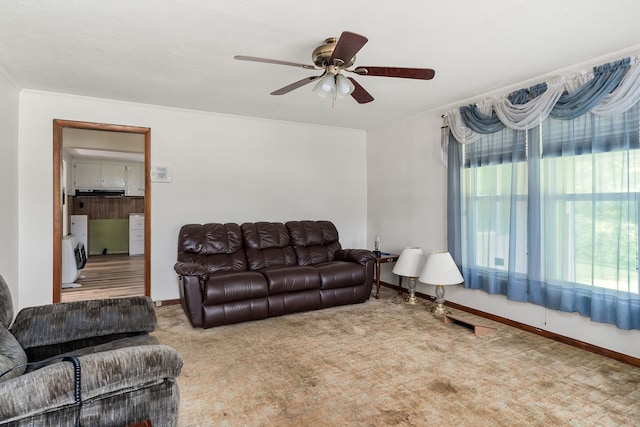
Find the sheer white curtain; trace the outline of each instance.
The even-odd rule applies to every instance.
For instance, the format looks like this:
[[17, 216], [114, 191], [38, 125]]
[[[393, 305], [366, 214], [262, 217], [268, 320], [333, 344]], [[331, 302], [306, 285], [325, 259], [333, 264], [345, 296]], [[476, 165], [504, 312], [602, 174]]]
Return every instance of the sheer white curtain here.
[[567, 85], [566, 80], [561, 78], [551, 81], [547, 83], [547, 90], [539, 96], [524, 104], [513, 104], [506, 96], [499, 99], [494, 103], [493, 107], [498, 117], [507, 127], [517, 130], [528, 130], [538, 125], [549, 116], [551, 111], [562, 95]]
[[604, 98], [602, 102], [590, 111], [594, 114], [602, 116], [618, 114], [628, 110], [640, 101], [640, 57], [631, 58], [631, 64], [629, 69], [616, 89]]

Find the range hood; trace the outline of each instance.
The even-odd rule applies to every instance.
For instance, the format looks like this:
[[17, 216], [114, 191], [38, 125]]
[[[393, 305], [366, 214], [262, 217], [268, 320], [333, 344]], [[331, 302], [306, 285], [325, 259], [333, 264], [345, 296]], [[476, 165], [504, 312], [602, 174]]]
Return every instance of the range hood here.
[[78, 197], [122, 197], [126, 194], [124, 189], [116, 189], [112, 190], [104, 189], [84, 189], [82, 190], [76, 190], [75, 196]]

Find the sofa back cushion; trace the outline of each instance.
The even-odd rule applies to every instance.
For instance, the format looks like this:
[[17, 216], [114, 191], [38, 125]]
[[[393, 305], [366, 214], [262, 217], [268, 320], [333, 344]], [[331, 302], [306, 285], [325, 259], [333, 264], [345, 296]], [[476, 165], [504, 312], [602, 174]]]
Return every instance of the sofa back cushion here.
[[11, 325], [14, 315], [11, 293], [7, 284], [0, 274], [0, 323], [7, 328]]
[[20, 376], [25, 372], [27, 360], [27, 357], [25, 352], [14, 336], [2, 325], [0, 325], [0, 374], [7, 373], [0, 377], [0, 382], [5, 381]]
[[283, 223], [275, 222], [258, 222], [254, 223], [245, 223], [241, 225], [247, 259], [249, 270], [259, 271], [265, 268], [296, 265], [296, 255], [291, 245], [289, 233], [286, 227]]
[[328, 221], [290, 221], [285, 224], [289, 232], [299, 265], [314, 265], [335, 260], [336, 252], [342, 248], [339, 242], [338, 231], [332, 222]]
[[189, 224], [182, 227], [179, 234], [178, 243], [178, 261], [198, 263], [207, 267], [209, 273], [237, 271], [247, 271], [247, 264], [243, 244], [242, 232], [239, 225], [234, 223], [209, 223], [205, 224]]

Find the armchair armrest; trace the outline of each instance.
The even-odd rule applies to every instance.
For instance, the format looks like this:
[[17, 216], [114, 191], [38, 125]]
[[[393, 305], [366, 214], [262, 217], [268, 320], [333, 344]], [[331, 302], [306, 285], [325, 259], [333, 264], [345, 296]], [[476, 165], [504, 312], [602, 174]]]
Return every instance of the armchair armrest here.
[[23, 308], [18, 314], [10, 330], [24, 349], [47, 346], [113, 335], [119, 337], [151, 332], [155, 329], [157, 321], [153, 304], [149, 297], [135, 297], [71, 302]]
[[[159, 396], [150, 390], [146, 398], [140, 399], [142, 392], [166, 381], [172, 382], [181, 372], [183, 361], [177, 350], [165, 345], [146, 345], [101, 352], [79, 357], [80, 364], [82, 409], [80, 414], [82, 425], [96, 425], [105, 419], [95, 418], [108, 416], [116, 425], [120, 421], [130, 420], [132, 416], [131, 412], [142, 412], [149, 408], [138, 408], [136, 404], [127, 404], [126, 395], [132, 395], [130, 402], [145, 402], [158, 405], [157, 400]], [[0, 382], [0, 393], [3, 403], [0, 407], [0, 423], [23, 421], [29, 423], [55, 425], [70, 424], [68, 419], [73, 419], [78, 409], [74, 397], [74, 367], [69, 361], [52, 364], [10, 380]], [[177, 394], [174, 399], [177, 418]], [[170, 388], [175, 388], [176, 395], [178, 387], [171, 383]], [[140, 417], [147, 414], [136, 414]]]
[[358, 263], [364, 266], [371, 261], [375, 261], [376, 257], [370, 250], [362, 249], [343, 249], [336, 252], [336, 260], [341, 261], [346, 261]]
[[206, 281], [209, 275], [207, 268], [203, 265], [197, 263], [189, 262], [178, 262], [174, 265], [174, 269], [178, 275], [183, 276], [198, 276], [201, 280]]

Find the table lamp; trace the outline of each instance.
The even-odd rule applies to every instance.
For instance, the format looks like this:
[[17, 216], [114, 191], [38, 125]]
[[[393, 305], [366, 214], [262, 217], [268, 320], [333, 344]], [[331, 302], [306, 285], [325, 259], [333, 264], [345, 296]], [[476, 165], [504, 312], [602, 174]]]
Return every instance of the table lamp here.
[[416, 304], [417, 300], [415, 296], [416, 282], [422, 268], [425, 259], [423, 251], [417, 247], [413, 247], [409, 248], [405, 248], [401, 253], [392, 271], [396, 275], [407, 277], [409, 280], [408, 288], [409, 292], [409, 296], [405, 300], [405, 304]]
[[444, 299], [445, 291], [444, 286], [451, 285], [456, 285], [465, 282], [451, 255], [446, 251], [443, 252], [434, 252], [429, 255], [422, 271], [418, 279], [421, 283], [436, 285], [436, 306], [432, 312], [434, 316], [439, 317], [444, 316], [445, 312], [444, 303]]

